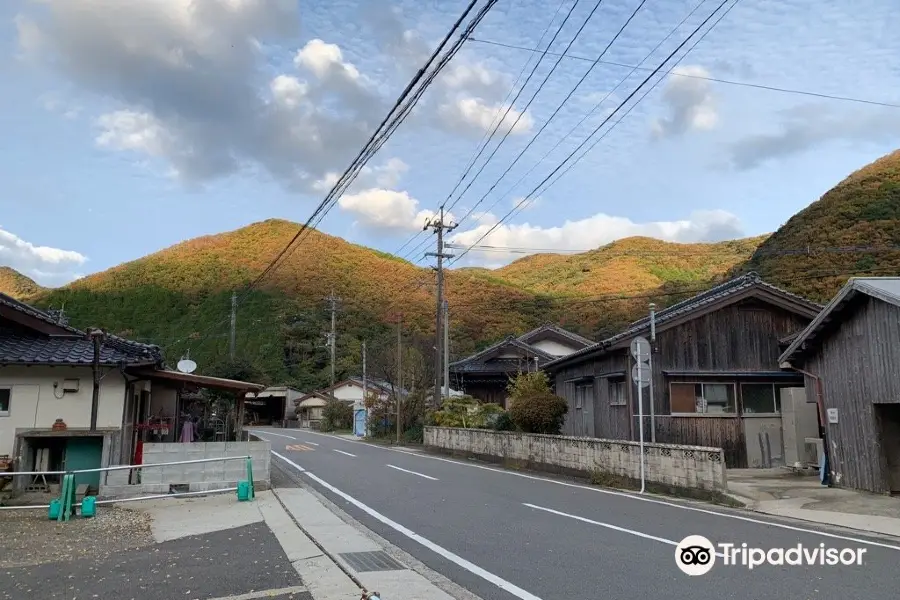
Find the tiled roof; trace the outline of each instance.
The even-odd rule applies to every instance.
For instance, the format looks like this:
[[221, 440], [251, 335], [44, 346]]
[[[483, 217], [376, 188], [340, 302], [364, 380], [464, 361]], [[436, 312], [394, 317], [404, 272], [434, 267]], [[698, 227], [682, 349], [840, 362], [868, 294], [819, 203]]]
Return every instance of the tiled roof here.
[[814, 337], [823, 326], [830, 321], [848, 305], [849, 301], [860, 294], [864, 294], [896, 306], [900, 307], [900, 277], [878, 277], [874, 278], [852, 278], [811, 322], [808, 326], [795, 337], [779, 358], [779, 362], [788, 362], [804, 352], [804, 343]]
[[[373, 387], [378, 388], [385, 392], [390, 393], [394, 392], [394, 386], [389, 382], [375, 378], [371, 378], [367, 377], [366, 382], [366, 387], [369, 388]], [[362, 377], [350, 376], [347, 381], [352, 381], [361, 386], [363, 385], [363, 381]], [[400, 396], [406, 396], [409, 392], [405, 389], [399, 389]]]
[[564, 329], [554, 324], [546, 324], [518, 337], [517, 340], [527, 343], [531, 343], [531, 341], [542, 333], [547, 332], [553, 332], [561, 336], [584, 346], [593, 345], [595, 342], [570, 331]]
[[473, 355], [452, 363], [450, 365], [451, 370], [458, 372], [493, 372], [498, 369], [486, 366], [479, 361], [502, 347], [507, 346], [512, 346], [521, 350], [526, 353], [546, 361], [554, 360], [555, 356], [510, 336]]
[[[655, 314], [655, 323], [658, 327], [669, 321], [754, 287], [760, 288], [805, 307], [813, 315], [822, 310], [822, 306], [764, 281], [754, 271], [718, 285], [693, 297], [677, 303]], [[586, 354], [609, 347], [645, 331], [651, 325], [649, 316], [632, 323], [627, 329], [611, 337], [571, 354], [553, 361], [544, 366], [550, 366]]]
[[[65, 332], [59, 335], [49, 335], [35, 332], [24, 327], [11, 325], [0, 325], [0, 364], [90, 365], [93, 360], [93, 344], [87, 337], [86, 333], [73, 327], [59, 323], [45, 312], [18, 301], [4, 294], [0, 294], [0, 304], [58, 327]], [[162, 363], [162, 353], [158, 346], [142, 344], [108, 334], [101, 347], [101, 365]]]

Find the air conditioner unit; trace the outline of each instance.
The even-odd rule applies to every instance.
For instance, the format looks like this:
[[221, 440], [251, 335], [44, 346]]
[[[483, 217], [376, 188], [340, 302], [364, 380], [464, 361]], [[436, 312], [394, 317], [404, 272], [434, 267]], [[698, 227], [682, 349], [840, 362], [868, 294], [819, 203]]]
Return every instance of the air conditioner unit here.
[[819, 467], [821, 457], [824, 451], [823, 446], [823, 440], [820, 438], [805, 438], [804, 449], [804, 454], [803, 461], [808, 465], [814, 467]]

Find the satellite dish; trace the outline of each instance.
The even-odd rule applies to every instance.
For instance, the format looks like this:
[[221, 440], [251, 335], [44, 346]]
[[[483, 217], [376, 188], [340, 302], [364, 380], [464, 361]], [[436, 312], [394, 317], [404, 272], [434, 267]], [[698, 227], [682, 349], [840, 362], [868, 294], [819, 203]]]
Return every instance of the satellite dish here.
[[191, 373], [196, 370], [197, 366], [196, 362], [189, 359], [183, 359], [178, 362], [177, 367], [178, 371], [185, 373]]

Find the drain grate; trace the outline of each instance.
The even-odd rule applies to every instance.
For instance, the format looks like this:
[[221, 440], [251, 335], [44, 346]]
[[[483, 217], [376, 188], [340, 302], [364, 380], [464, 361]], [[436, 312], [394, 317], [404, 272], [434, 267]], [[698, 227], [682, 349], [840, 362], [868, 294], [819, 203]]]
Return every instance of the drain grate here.
[[339, 554], [338, 556], [342, 559], [356, 572], [377, 572], [397, 570], [404, 570], [407, 568], [384, 551], [368, 551], [366, 552], [355, 552]]

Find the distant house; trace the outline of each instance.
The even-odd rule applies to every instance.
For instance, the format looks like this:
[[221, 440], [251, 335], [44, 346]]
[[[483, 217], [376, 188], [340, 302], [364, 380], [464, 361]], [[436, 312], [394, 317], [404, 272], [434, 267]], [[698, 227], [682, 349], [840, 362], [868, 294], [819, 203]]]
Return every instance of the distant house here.
[[507, 386], [511, 378], [519, 373], [538, 370], [545, 364], [558, 358], [586, 348], [594, 344], [591, 340], [553, 325], [547, 324], [518, 337], [510, 336], [473, 355], [450, 364], [450, 382], [452, 387], [485, 402], [491, 402], [506, 406]]
[[[307, 427], [311, 427], [322, 418], [322, 412], [328, 400], [333, 398], [352, 405], [354, 413], [354, 432], [358, 435], [362, 436], [366, 434], [367, 426], [367, 411], [363, 401], [366, 393], [370, 398], [374, 395], [383, 401], [397, 396], [406, 397], [409, 393], [406, 389], [398, 388], [389, 382], [374, 378], [368, 378], [364, 381], [361, 377], [351, 377], [334, 385], [315, 392], [302, 397], [298, 403], [298, 410], [305, 411], [307, 419]], [[303, 411], [299, 417], [303, 420]]]
[[[94, 345], [87, 333], [68, 325], [57, 316], [0, 294], [0, 455], [8, 455], [17, 462], [17, 471], [87, 469], [119, 464], [137, 464], [141, 462], [141, 450], [143, 442], [175, 442], [180, 434], [184, 407], [181, 396], [200, 388], [211, 388], [243, 394], [264, 389], [257, 384], [172, 371], [166, 368], [160, 348], [109, 335], [100, 344], [98, 361], [94, 361]], [[77, 474], [77, 480], [96, 489], [101, 481], [99, 473]], [[99, 377], [99, 395], [92, 429], [92, 401], [95, 366]]]
[[322, 421], [324, 408], [330, 398], [328, 395], [316, 391], [301, 396], [295, 400], [295, 414], [301, 428], [315, 428]]
[[304, 395], [301, 391], [288, 386], [269, 386], [246, 401], [247, 410], [252, 416], [251, 424], [260, 425], [282, 425], [285, 420], [296, 420], [295, 406], [298, 399]]
[[[801, 374], [780, 370], [778, 358], [786, 344], [781, 340], [803, 329], [821, 311], [821, 306], [763, 281], [754, 272], [724, 283], [656, 313], [652, 361], [653, 395], [644, 387], [645, 441], [723, 447], [729, 467], [762, 466], [760, 434], [773, 446], [772, 453], [781, 456], [781, 389], [803, 387]], [[650, 339], [650, 317], [633, 322], [625, 331], [582, 350], [556, 360], [543, 366], [554, 378], [556, 392], [570, 402], [564, 433], [571, 435], [619, 439], [639, 438], [637, 387], [630, 374], [635, 363], [629, 349], [631, 341], [640, 335]], [[650, 430], [651, 401], [654, 415], [655, 431]]]
[[804, 373], [807, 388], [817, 401], [825, 434], [824, 447], [829, 454], [832, 481], [836, 485], [879, 493], [900, 492], [900, 346], [900, 278], [852, 278], [823, 310], [790, 344], [781, 356], [782, 366]]

